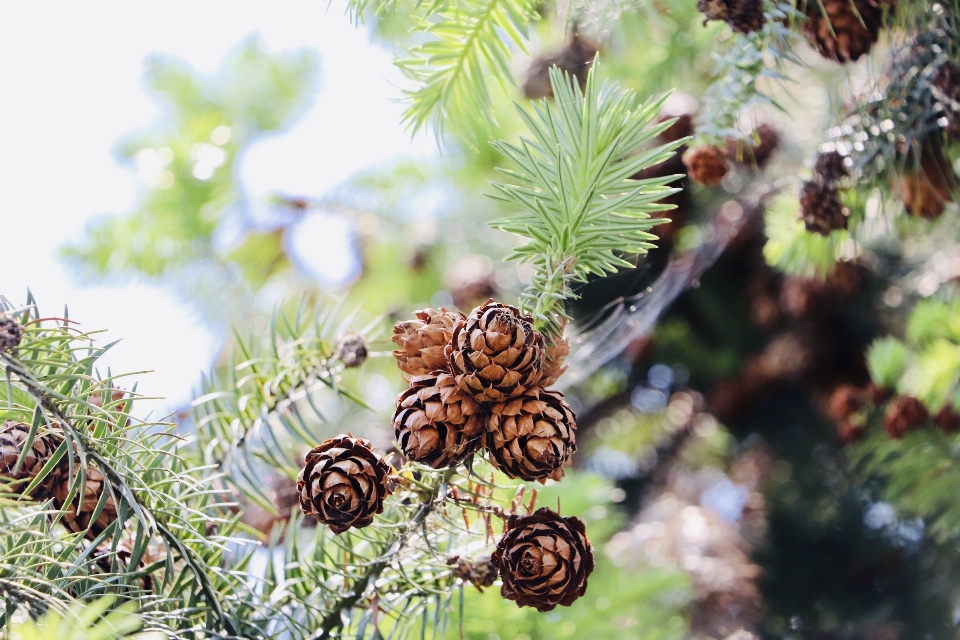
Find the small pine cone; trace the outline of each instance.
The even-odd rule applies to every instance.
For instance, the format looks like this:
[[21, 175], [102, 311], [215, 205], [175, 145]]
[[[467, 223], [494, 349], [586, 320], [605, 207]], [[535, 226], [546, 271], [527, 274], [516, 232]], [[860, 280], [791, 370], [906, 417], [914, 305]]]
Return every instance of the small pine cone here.
[[[19, 468], [15, 471], [16, 466], [31, 429], [30, 425], [7, 420], [0, 429], [0, 481], [15, 481], [7, 487], [13, 491], [20, 492], [26, 489], [30, 483], [39, 473], [56, 449], [58, 445], [50, 435], [36, 435]], [[47, 475], [42, 482], [35, 487], [28, 497], [35, 500], [43, 500], [50, 497], [53, 488], [59, 478], [58, 470], [54, 468]]]
[[883, 427], [886, 434], [890, 437], [895, 439], [899, 438], [905, 433], [910, 430], [923, 425], [930, 421], [929, 413], [921, 401], [911, 396], [897, 396], [889, 405], [885, 414]]
[[361, 366], [366, 360], [368, 356], [368, 349], [365, 340], [362, 335], [350, 333], [343, 336], [337, 344], [334, 355], [335, 359], [340, 361], [346, 368], [356, 368]]
[[451, 370], [461, 388], [480, 402], [495, 402], [518, 396], [537, 384], [541, 378], [545, 353], [544, 338], [534, 327], [531, 316], [523, 316], [517, 308], [489, 300], [456, 325], [447, 353]]
[[546, 348], [546, 358], [542, 376], [539, 384], [542, 387], [549, 387], [555, 384], [559, 378], [568, 368], [565, 364], [565, 360], [569, 354], [570, 350], [569, 342], [566, 337], [562, 337]]
[[746, 141], [741, 139], [731, 137], [727, 139], [727, 154], [736, 162], [750, 166], [763, 167], [775, 151], [779, 148], [780, 136], [776, 129], [770, 125], [764, 123], [759, 125]]
[[464, 582], [472, 584], [482, 593], [484, 587], [492, 586], [498, 576], [498, 567], [492, 562], [490, 554], [483, 554], [470, 561], [455, 556], [447, 560], [447, 564], [453, 566], [452, 575]]
[[727, 150], [717, 146], [708, 145], [689, 149], [683, 156], [683, 162], [687, 168], [689, 177], [696, 182], [705, 186], [718, 186], [729, 171], [729, 165], [727, 161]]
[[958, 187], [949, 159], [945, 156], [939, 144], [931, 142], [923, 145], [919, 166], [904, 171], [898, 175], [899, 190], [907, 211], [912, 215], [930, 220], [938, 218], [944, 211], [947, 203], [953, 200], [954, 192]]
[[947, 434], [954, 434], [960, 432], [960, 414], [954, 411], [951, 405], [947, 404], [934, 416], [933, 421], [936, 426], [943, 432]]
[[828, 401], [827, 413], [836, 426], [843, 443], [849, 443], [855, 441], [863, 434], [865, 426], [865, 417], [862, 412], [865, 406], [864, 398], [865, 392], [852, 385], [840, 385], [833, 390]]
[[875, 0], [822, 0], [806, 0], [806, 9], [807, 19], [803, 25], [803, 32], [809, 42], [823, 57], [843, 63], [856, 60], [869, 51], [878, 38], [883, 16], [882, 2]]
[[[60, 523], [71, 532], [76, 533], [86, 532], [85, 537], [93, 540], [116, 521], [118, 513], [113, 497], [108, 493], [104, 506], [95, 520], [91, 520], [103, 494], [110, 491], [107, 481], [102, 472], [91, 466], [86, 466], [85, 481], [71, 501], [67, 503], [73, 480], [62, 480], [53, 488], [54, 506], [63, 513]], [[75, 466], [79, 470], [79, 463]]]
[[407, 377], [425, 375], [438, 371], [444, 371], [448, 369], [445, 349], [451, 340], [455, 324], [464, 317], [461, 313], [444, 309], [437, 310], [429, 309], [415, 311], [416, 319], [397, 323], [393, 329], [392, 341], [401, 348], [393, 352], [401, 370]]
[[14, 353], [22, 340], [22, 328], [19, 322], [9, 314], [0, 311], [0, 352]]
[[444, 275], [444, 283], [452, 298], [455, 305], [459, 308], [471, 308], [499, 294], [492, 260], [487, 256], [469, 254], [460, 258], [449, 267]]
[[388, 479], [392, 470], [372, 449], [370, 442], [347, 434], [326, 441], [308, 452], [305, 457], [305, 465], [297, 479], [300, 506], [304, 513], [315, 517], [329, 528], [338, 535], [351, 527], [360, 528], [370, 525], [375, 515], [383, 512], [383, 501], [388, 492]]
[[813, 169], [815, 176], [819, 178], [821, 182], [835, 182], [850, 175], [850, 172], [844, 162], [844, 156], [835, 151], [831, 151], [818, 154]]
[[834, 184], [817, 181], [806, 181], [801, 185], [800, 196], [801, 216], [807, 231], [824, 235], [829, 235], [832, 230], [846, 229], [848, 220], [846, 215], [846, 211], [840, 200], [838, 190]]
[[525, 97], [530, 100], [542, 98], [553, 97], [553, 91], [549, 76], [549, 69], [555, 66], [568, 73], [580, 86], [582, 90], [585, 86], [588, 74], [597, 51], [596, 45], [582, 38], [578, 34], [574, 33], [569, 42], [561, 49], [551, 54], [536, 58], [532, 61], [522, 88]]
[[436, 375], [415, 377], [411, 380], [409, 388], [398, 397], [393, 423], [399, 449], [407, 458], [435, 468], [443, 468], [458, 464], [481, 448], [485, 424], [482, 406], [470, 395], [461, 389], [452, 375], [442, 373]]
[[699, 0], [697, 4], [698, 10], [705, 14], [706, 18], [704, 22], [711, 20], [719, 20], [727, 22], [733, 31], [745, 34], [760, 31], [766, 22], [766, 17], [764, 13], [762, 0]]
[[532, 389], [523, 395], [492, 406], [487, 425], [486, 446], [493, 464], [511, 478], [544, 481], [548, 478], [559, 480], [563, 475], [563, 469], [576, 449], [576, 417], [560, 392]]
[[504, 532], [491, 559], [502, 577], [502, 598], [515, 601], [518, 607], [531, 606], [542, 612], [551, 611], [558, 605], [569, 606], [586, 592], [588, 578], [594, 567], [594, 552], [586, 534], [584, 523], [576, 517], [562, 517], [548, 508], [541, 508], [531, 515], [510, 517]]
[[871, 381], [866, 388], [866, 393], [868, 398], [871, 403], [877, 406], [884, 404], [891, 399], [893, 392], [889, 389], [882, 387]]
[[931, 82], [931, 90], [933, 95], [943, 107], [947, 122], [946, 130], [953, 139], [960, 138], [960, 65], [952, 62], [945, 62], [935, 72]]

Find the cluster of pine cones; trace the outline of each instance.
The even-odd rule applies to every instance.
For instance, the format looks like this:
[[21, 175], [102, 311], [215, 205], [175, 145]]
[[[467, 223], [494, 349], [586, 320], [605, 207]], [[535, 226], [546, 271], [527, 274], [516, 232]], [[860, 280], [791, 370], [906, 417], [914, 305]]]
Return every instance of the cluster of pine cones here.
[[948, 434], [960, 433], [960, 415], [955, 410], [951, 402], [947, 402], [936, 414], [931, 414], [920, 399], [907, 395], [893, 395], [891, 390], [881, 388], [871, 384], [864, 388], [846, 384], [837, 386], [831, 393], [827, 403], [826, 412], [836, 426], [841, 439], [848, 443], [860, 439], [865, 433], [869, 414], [875, 411], [883, 411], [883, 431], [889, 438], [898, 439], [910, 431], [931, 425]]
[[522, 315], [517, 308], [489, 300], [466, 317], [457, 312], [429, 309], [416, 312], [416, 319], [396, 324], [392, 339], [400, 348], [394, 352], [400, 369], [409, 380], [409, 388], [399, 396], [393, 422], [399, 450], [409, 459], [438, 469], [456, 465], [486, 447], [491, 463], [511, 478], [534, 480], [559, 479], [576, 448], [576, 416], [560, 392], [545, 389], [559, 378], [564, 369], [563, 361], [570, 349], [564, 340], [547, 347], [543, 336], [534, 329], [531, 317]]

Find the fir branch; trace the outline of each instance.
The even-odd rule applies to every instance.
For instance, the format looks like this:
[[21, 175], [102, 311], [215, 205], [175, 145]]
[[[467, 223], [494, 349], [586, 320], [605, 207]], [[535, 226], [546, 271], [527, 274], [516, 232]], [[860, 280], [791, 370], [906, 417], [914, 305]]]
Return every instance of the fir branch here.
[[515, 250], [508, 258], [534, 264], [535, 276], [521, 299], [522, 311], [533, 314], [537, 328], [557, 337], [561, 333], [564, 300], [574, 297], [573, 286], [586, 281], [592, 275], [602, 276], [633, 265], [620, 255], [645, 254], [657, 237], [647, 231], [661, 221], [650, 216], [674, 208], [657, 201], [680, 190], [665, 186], [680, 176], [668, 176], [637, 180], [632, 178], [642, 170], [669, 159], [686, 139], [651, 148], [644, 148], [660, 133], [673, 124], [673, 119], [652, 125], [667, 96], [637, 106], [634, 93], [608, 81], [600, 84], [595, 60], [583, 93], [567, 74], [554, 67], [550, 72], [556, 103], [544, 101], [534, 104], [532, 113], [517, 104], [517, 108], [533, 139], [522, 138], [518, 145], [504, 141], [493, 142], [494, 147], [514, 162], [516, 170], [499, 169], [514, 182], [492, 184], [498, 192], [490, 196], [524, 211], [513, 216], [493, 222], [492, 226], [531, 240]]

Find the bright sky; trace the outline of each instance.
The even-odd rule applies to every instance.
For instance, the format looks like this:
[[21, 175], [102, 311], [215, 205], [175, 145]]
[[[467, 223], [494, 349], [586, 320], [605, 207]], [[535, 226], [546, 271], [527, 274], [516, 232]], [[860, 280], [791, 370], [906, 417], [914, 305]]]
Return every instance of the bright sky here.
[[362, 168], [385, 163], [405, 154], [423, 156], [435, 153], [432, 138], [420, 137], [412, 142], [399, 123], [402, 106], [394, 102], [404, 81], [392, 64], [392, 53], [371, 44], [366, 29], [354, 29], [343, 13], [343, 0], [271, 1], [225, 0], [142, 2], [92, 0], [87, 2], [0, 3], [0, 190], [0, 294], [21, 305], [29, 285], [47, 315], [60, 313], [65, 302], [85, 329], [110, 328], [108, 339], [123, 338], [106, 361], [115, 371], [154, 370], [139, 385], [146, 393], [168, 397], [167, 408], [188, 401], [200, 372], [208, 367], [220, 342], [169, 292], [145, 283], [88, 287], [72, 278], [55, 256], [57, 247], [77, 236], [87, 219], [100, 213], [129, 211], [138, 189], [135, 170], [115, 164], [111, 151], [119, 136], [150, 123], [158, 113], [141, 88], [142, 60], [151, 52], [167, 52], [184, 59], [202, 71], [214, 71], [225, 53], [252, 32], [260, 33], [269, 48], [276, 50], [309, 47], [320, 51], [322, 87], [313, 108], [292, 131], [258, 142], [245, 157], [242, 174], [248, 195], [254, 199], [273, 192], [318, 196]]

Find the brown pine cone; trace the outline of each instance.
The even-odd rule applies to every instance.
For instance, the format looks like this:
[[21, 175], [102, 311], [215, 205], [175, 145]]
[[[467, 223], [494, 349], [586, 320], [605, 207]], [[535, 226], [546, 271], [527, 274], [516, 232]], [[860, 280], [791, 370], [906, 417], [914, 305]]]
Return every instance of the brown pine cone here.
[[542, 373], [545, 349], [543, 336], [533, 328], [531, 316], [523, 316], [517, 308], [489, 300], [456, 325], [447, 353], [451, 370], [461, 388], [480, 402], [494, 402], [519, 395], [539, 383]]
[[762, 0], [698, 0], [697, 9], [706, 15], [705, 23], [710, 20], [719, 20], [727, 22], [733, 31], [745, 34], [760, 31], [766, 22], [766, 17], [764, 13]]
[[907, 169], [898, 175], [899, 190], [907, 211], [912, 215], [927, 219], [937, 219], [944, 211], [947, 203], [953, 200], [954, 192], [958, 189], [957, 178], [954, 173], [949, 160], [938, 143], [930, 142], [923, 145], [919, 166]]
[[492, 406], [487, 425], [486, 446], [493, 464], [511, 478], [545, 481], [548, 477], [558, 481], [563, 475], [563, 469], [576, 449], [576, 416], [564, 399], [562, 392], [532, 389], [523, 395]]
[[758, 126], [751, 134], [748, 140], [744, 140], [731, 137], [727, 139], [727, 153], [734, 161], [748, 166], [763, 167], [772, 154], [779, 148], [780, 136], [776, 129], [770, 125], [763, 123]]
[[430, 376], [422, 376], [411, 379], [409, 388], [398, 397], [393, 423], [399, 449], [408, 458], [435, 468], [443, 468], [458, 464], [482, 446], [485, 425], [483, 408], [472, 396], [460, 389], [452, 375], [443, 373]]
[[930, 421], [929, 413], [921, 401], [911, 396], [897, 396], [889, 405], [885, 414], [883, 427], [886, 434], [890, 437], [895, 439], [900, 437], [909, 430], [922, 426]]
[[683, 156], [683, 163], [687, 168], [689, 177], [696, 182], [705, 186], [718, 186], [729, 171], [729, 165], [727, 161], [727, 150], [717, 146], [708, 145], [688, 149]]
[[453, 566], [452, 575], [464, 582], [473, 584], [482, 594], [484, 587], [492, 586], [498, 576], [498, 570], [488, 554], [482, 554], [471, 561], [455, 556], [447, 559], [447, 564]]
[[863, 434], [865, 427], [865, 418], [862, 412], [865, 406], [865, 391], [849, 384], [836, 387], [831, 394], [828, 402], [827, 413], [836, 426], [842, 441], [848, 443], [855, 441]]
[[361, 366], [366, 360], [368, 356], [368, 349], [365, 340], [362, 335], [352, 333], [345, 335], [339, 340], [335, 349], [334, 358], [342, 363], [347, 368], [356, 368]]
[[814, 174], [823, 182], [835, 182], [850, 175], [849, 170], [844, 162], [844, 156], [835, 151], [819, 153], [814, 163]]
[[444, 309], [437, 310], [429, 309], [415, 311], [416, 320], [398, 322], [394, 327], [391, 340], [399, 346], [393, 353], [401, 370], [407, 377], [425, 375], [438, 371], [446, 371], [448, 367], [445, 350], [452, 337], [454, 326], [464, 317], [461, 313]]
[[832, 230], [846, 229], [848, 220], [846, 215], [846, 211], [840, 200], [838, 190], [834, 184], [820, 181], [806, 181], [801, 184], [800, 195], [801, 216], [807, 231], [827, 236]]
[[444, 284], [451, 296], [455, 305], [459, 308], [471, 308], [494, 296], [498, 295], [499, 291], [492, 260], [487, 256], [472, 254], [466, 254], [450, 265], [444, 275]]
[[936, 426], [943, 432], [947, 434], [952, 434], [960, 432], [960, 414], [954, 411], [952, 406], [948, 403], [934, 416], [933, 421]]
[[960, 65], [952, 62], [945, 62], [935, 71], [931, 84], [931, 89], [934, 96], [943, 107], [947, 122], [946, 130], [951, 137], [960, 139]]
[[375, 515], [383, 512], [383, 501], [388, 492], [388, 478], [392, 469], [372, 449], [370, 442], [347, 434], [326, 441], [308, 452], [305, 457], [305, 465], [297, 478], [300, 506], [304, 513], [315, 517], [329, 528], [338, 535], [351, 527], [360, 528], [370, 525]]
[[549, 69], [555, 66], [561, 70], [569, 73], [573, 80], [579, 83], [581, 90], [585, 87], [588, 74], [597, 51], [596, 45], [581, 38], [578, 33], [574, 33], [568, 43], [561, 49], [553, 53], [536, 58], [532, 61], [522, 88], [525, 97], [530, 100], [554, 96], [549, 76]]
[[19, 322], [9, 314], [4, 312], [0, 312], [0, 352], [14, 353], [22, 339], [22, 328]]
[[557, 605], [569, 606], [586, 592], [588, 578], [594, 567], [593, 549], [586, 535], [584, 523], [576, 517], [562, 517], [548, 508], [541, 508], [531, 515], [511, 516], [491, 560], [498, 570], [502, 579], [501, 595], [506, 599], [515, 601], [519, 607], [530, 606], [542, 612], [553, 610]]
[[868, 52], [877, 40], [883, 17], [882, 3], [878, 0], [822, 0], [806, 0], [805, 5], [807, 19], [803, 25], [803, 32], [809, 42], [823, 57], [843, 63], [856, 60]]
[[542, 387], [549, 387], [556, 383], [561, 375], [569, 368], [564, 364], [566, 358], [569, 354], [570, 348], [567, 338], [563, 337], [558, 340], [546, 348], [546, 358], [542, 376], [539, 385]]
[[[107, 481], [101, 471], [91, 466], [86, 466], [85, 481], [71, 501], [66, 503], [74, 480], [62, 480], [53, 488], [54, 506], [63, 512], [60, 522], [65, 528], [74, 533], [85, 532], [85, 537], [93, 540], [117, 520], [117, 509]], [[107, 495], [106, 502], [95, 520], [91, 520], [105, 491]], [[79, 462], [74, 466], [79, 471]], [[61, 467], [66, 469], [66, 464], [62, 464]]]
[[[58, 444], [51, 435], [36, 435], [19, 469], [15, 469], [31, 429], [30, 425], [7, 420], [0, 429], [0, 481], [15, 481], [7, 487], [13, 491], [22, 492], [39, 473], [57, 448]], [[53, 487], [59, 480], [58, 468], [54, 468], [47, 475], [30, 493], [29, 498], [36, 500], [43, 500], [50, 497]]]

